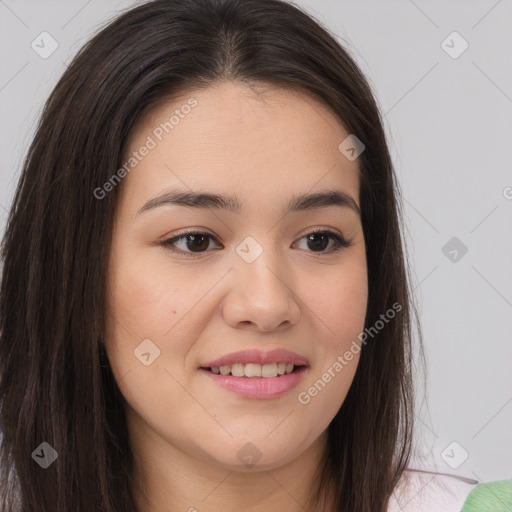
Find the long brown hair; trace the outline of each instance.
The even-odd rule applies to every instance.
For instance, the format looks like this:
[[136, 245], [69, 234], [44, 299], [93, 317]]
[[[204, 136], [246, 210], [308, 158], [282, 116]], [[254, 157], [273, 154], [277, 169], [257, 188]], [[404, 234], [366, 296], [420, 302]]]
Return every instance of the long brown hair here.
[[[412, 330], [414, 307], [409, 294], [409, 279], [400, 227], [401, 214], [399, 193], [381, 119], [369, 85], [349, 54], [326, 29], [299, 8], [280, 0], [156, 0], [126, 11], [91, 39], [79, 52], [50, 95], [25, 160], [2, 242], [3, 276], [0, 293], [0, 416], [2, 477], [0, 495], [2, 511], [15, 512], [90, 512], [136, 512], [129, 479], [133, 462], [126, 428], [122, 396], [115, 382], [101, 342], [105, 326], [105, 286], [113, 223], [120, 186], [99, 199], [92, 193], [119, 168], [129, 136], [138, 119], [156, 102], [195, 87], [204, 87], [220, 79], [268, 83], [313, 94], [339, 116], [340, 122], [366, 146], [359, 158], [362, 221], [367, 253], [369, 296], [365, 325], [370, 328], [396, 303], [402, 310], [362, 347], [358, 369], [346, 399], [328, 428], [328, 454], [318, 472], [318, 498], [328, 485], [335, 490], [335, 510], [346, 512], [385, 512], [391, 494], [410, 458], [413, 432]], [[59, 454], [51, 466], [43, 471], [30, 454], [45, 441]]]

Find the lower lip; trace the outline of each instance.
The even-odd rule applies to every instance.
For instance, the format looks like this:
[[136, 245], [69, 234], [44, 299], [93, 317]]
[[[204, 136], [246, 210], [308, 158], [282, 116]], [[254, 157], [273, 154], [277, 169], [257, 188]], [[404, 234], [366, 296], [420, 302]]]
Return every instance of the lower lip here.
[[248, 398], [265, 399], [278, 397], [285, 394], [296, 387], [306, 370], [307, 366], [303, 366], [291, 373], [271, 378], [256, 377], [252, 378], [244, 377], [235, 377], [231, 375], [225, 376], [201, 368], [200, 370], [220, 386], [241, 396]]

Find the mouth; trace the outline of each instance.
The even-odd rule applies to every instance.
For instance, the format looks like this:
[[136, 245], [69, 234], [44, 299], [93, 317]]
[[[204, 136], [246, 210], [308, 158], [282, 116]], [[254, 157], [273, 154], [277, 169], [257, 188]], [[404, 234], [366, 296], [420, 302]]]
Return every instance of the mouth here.
[[229, 354], [217, 359], [203, 363], [199, 368], [200, 373], [210, 379], [209, 381], [231, 393], [236, 394], [244, 398], [259, 399], [267, 399], [279, 397], [289, 392], [298, 385], [309, 367], [309, 362], [307, 358], [291, 351], [280, 348], [265, 352], [257, 349], [248, 349]]
[[245, 364], [241, 363], [236, 363], [231, 365], [227, 365], [204, 367], [200, 367], [201, 370], [207, 371], [220, 376], [230, 376], [238, 378], [251, 379], [262, 378], [260, 379], [280, 378], [293, 373], [298, 373], [301, 369], [305, 369], [307, 365], [303, 364], [297, 364], [281, 362], [274, 362], [276, 363], [261, 364], [249, 363]]
[[198, 370], [213, 383], [231, 394], [235, 394], [245, 399], [254, 399], [261, 400], [276, 399], [287, 394], [297, 387], [308, 369], [308, 365], [295, 365], [291, 363], [271, 363], [266, 365], [252, 364], [241, 364], [225, 365], [218, 367], [202, 367]]

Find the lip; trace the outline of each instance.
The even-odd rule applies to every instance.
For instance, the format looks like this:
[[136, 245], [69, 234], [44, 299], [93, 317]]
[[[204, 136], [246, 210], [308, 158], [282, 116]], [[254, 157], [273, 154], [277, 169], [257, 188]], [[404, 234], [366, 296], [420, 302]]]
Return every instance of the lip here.
[[[255, 349], [250, 349], [232, 353], [215, 360], [202, 364], [201, 368], [207, 368], [225, 366], [230, 366], [234, 364], [259, 364], [263, 365], [278, 362], [293, 364], [297, 366], [308, 366], [308, 361], [305, 357], [290, 351], [283, 349], [276, 349], [265, 352]], [[271, 378], [265, 380], [273, 380]]]
[[216, 374], [201, 367], [200, 372], [210, 378], [218, 385], [245, 398], [266, 399], [279, 397], [285, 394], [297, 386], [302, 377], [307, 370], [307, 366], [302, 366], [291, 373], [270, 378], [258, 377], [236, 377], [229, 375], [224, 376], [220, 374]]

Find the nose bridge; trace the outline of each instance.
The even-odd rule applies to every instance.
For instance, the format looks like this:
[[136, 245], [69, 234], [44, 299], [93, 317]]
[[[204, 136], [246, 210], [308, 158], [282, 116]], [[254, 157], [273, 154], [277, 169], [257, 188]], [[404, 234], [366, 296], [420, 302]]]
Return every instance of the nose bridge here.
[[[276, 294], [288, 297], [289, 291], [286, 285], [286, 265], [284, 261], [284, 256], [279, 253], [272, 244], [272, 237], [266, 237], [264, 241], [262, 236], [257, 240], [253, 237], [249, 236], [240, 243], [236, 250], [238, 256], [238, 260], [235, 265], [235, 270], [237, 274], [237, 279], [243, 280], [249, 286], [253, 289], [253, 293]], [[243, 286], [243, 282], [239, 283]]]
[[233, 270], [231, 290], [231, 300], [227, 300], [226, 318], [233, 326], [240, 322], [251, 322], [266, 330], [274, 328], [284, 323], [295, 323], [298, 317], [299, 309], [290, 281], [291, 277], [288, 271], [285, 256], [279, 253], [272, 245], [271, 236], [261, 241], [252, 237], [248, 237], [237, 246]]

